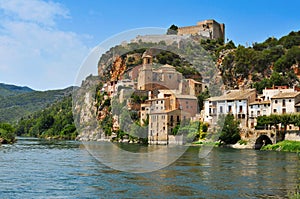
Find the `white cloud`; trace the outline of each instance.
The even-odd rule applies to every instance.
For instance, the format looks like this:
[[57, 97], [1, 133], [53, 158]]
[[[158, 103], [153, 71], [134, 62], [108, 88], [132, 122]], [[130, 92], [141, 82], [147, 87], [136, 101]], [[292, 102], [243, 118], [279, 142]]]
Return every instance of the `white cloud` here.
[[[73, 84], [79, 67], [89, 50], [83, 41], [85, 36], [79, 35], [73, 32], [61, 31], [55, 21], [57, 17], [69, 17], [68, 10], [55, 3], [33, 0], [17, 1], [0, 1], [0, 16], [3, 15], [0, 25], [0, 82], [3, 82], [27, 85], [37, 89], [61, 88]], [[13, 13], [18, 16], [12, 17]]]
[[1, 0], [0, 3], [0, 8], [4, 10], [6, 16], [8, 16], [14, 19], [22, 20], [25, 21], [34, 22], [45, 25], [51, 25], [51, 26], [55, 25], [55, 18], [58, 17], [62, 17], [66, 18], [69, 17], [69, 11], [61, 6], [60, 4], [52, 2], [46, 2], [38, 0]]

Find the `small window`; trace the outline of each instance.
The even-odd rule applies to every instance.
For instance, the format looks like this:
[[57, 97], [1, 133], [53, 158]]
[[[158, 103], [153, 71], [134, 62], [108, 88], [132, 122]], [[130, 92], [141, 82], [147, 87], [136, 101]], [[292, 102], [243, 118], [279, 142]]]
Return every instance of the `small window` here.
[[243, 107], [241, 106], [239, 106], [239, 112], [242, 113], [243, 111]]
[[289, 102], [291, 102], [291, 99], [289, 99]]
[[275, 100], [275, 104], [279, 103], [277, 102], [279, 101]]
[[273, 109], [273, 112], [276, 113], [277, 111], [277, 109]]

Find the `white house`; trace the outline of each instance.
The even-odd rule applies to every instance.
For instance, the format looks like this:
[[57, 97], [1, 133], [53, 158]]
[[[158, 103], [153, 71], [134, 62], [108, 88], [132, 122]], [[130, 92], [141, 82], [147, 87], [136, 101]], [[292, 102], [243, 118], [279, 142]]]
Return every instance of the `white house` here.
[[300, 101], [300, 92], [287, 92], [283, 93], [280, 93], [276, 95], [274, 95], [271, 99], [271, 113], [274, 114], [278, 114], [293, 113], [297, 112], [297, 108], [298, 104]]
[[247, 125], [251, 128], [254, 128], [257, 124], [257, 117], [260, 116], [267, 116], [271, 114], [271, 101], [269, 100], [261, 101], [263, 100], [258, 100], [249, 104], [249, 125]]
[[208, 122], [215, 125], [220, 115], [225, 114], [233, 114], [235, 118], [239, 119], [241, 123], [240, 124], [241, 126], [246, 127], [248, 126], [248, 117], [249, 113], [248, 106], [251, 103], [255, 101], [256, 95], [256, 90], [254, 89], [244, 89], [240, 90], [230, 90], [225, 93], [225, 94], [221, 96], [208, 98], [204, 103], [204, 121]]

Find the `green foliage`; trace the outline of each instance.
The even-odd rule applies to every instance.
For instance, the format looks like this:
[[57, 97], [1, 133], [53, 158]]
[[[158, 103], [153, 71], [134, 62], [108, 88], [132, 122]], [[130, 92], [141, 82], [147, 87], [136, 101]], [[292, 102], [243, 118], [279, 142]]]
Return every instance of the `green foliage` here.
[[260, 81], [255, 82], [253, 85], [254, 88], [256, 88], [257, 92], [261, 94], [263, 89], [265, 88], [269, 88], [273, 86], [287, 86], [292, 87], [298, 80], [297, 76], [291, 70], [283, 75], [278, 73], [279, 72], [273, 72], [270, 78], [265, 78]]
[[73, 118], [72, 109], [72, 96], [68, 96], [57, 102], [45, 109], [23, 118], [17, 123], [16, 128], [16, 134], [21, 136], [23, 135], [37, 137], [45, 138], [68, 139], [76, 139], [77, 133], [74, 122]]
[[296, 32], [292, 32], [288, 35], [281, 38], [279, 40], [273, 37], [268, 38], [267, 40], [261, 43], [254, 43], [252, 47], [245, 47], [240, 45], [235, 51], [228, 54], [225, 57], [220, 68], [222, 73], [223, 81], [225, 84], [232, 88], [238, 86], [238, 78], [239, 80], [249, 79], [251, 75], [254, 87], [261, 93], [262, 89], [266, 87], [286, 85], [293, 86], [299, 83], [298, 79], [291, 68], [295, 64], [300, 64], [300, 49], [299, 45], [300, 41], [300, 31]]
[[208, 89], [206, 87], [205, 91], [202, 92], [197, 96], [198, 104], [199, 109], [202, 110], [204, 106], [204, 101], [210, 97]]
[[18, 94], [11, 95], [3, 98], [0, 102], [0, 122], [7, 122], [12, 123], [16, 122], [23, 117], [25, 117], [37, 111], [39, 111], [45, 108], [51, 104], [62, 99], [63, 97], [72, 93], [73, 87], [68, 88], [59, 90], [41, 91], [37, 91], [25, 92]]
[[230, 114], [226, 115], [221, 116], [224, 117], [225, 117], [223, 127], [220, 133], [220, 137], [219, 139], [226, 144], [234, 144], [238, 142], [241, 139], [239, 131], [239, 121], [234, 119], [234, 116]]
[[1, 139], [0, 145], [1, 143], [1, 142], [5, 144], [11, 144], [15, 142], [15, 135], [14, 131], [15, 131], [13, 127], [10, 124], [6, 123], [0, 123], [0, 141]]
[[168, 28], [167, 33], [167, 35], [172, 35], [172, 34], [176, 35], [178, 32], [178, 26], [177, 26], [173, 24]]
[[268, 125], [273, 125], [278, 126], [276, 125], [280, 124], [284, 127], [284, 131], [288, 130], [287, 129], [287, 126], [291, 124], [299, 127], [300, 130], [300, 114], [296, 113], [292, 113], [294, 114], [284, 114], [282, 115], [272, 114], [269, 116], [259, 116], [257, 119], [257, 124], [256, 128], [260, 128], [264, 127]]
[[274, 150], [278, 151], [293, 152], [299, 153], [300, 151], [300, 142], [298, 141], [294, 141], [284, 140], [284, 141], [276, 143], [277, 144], [263, 146], [261, 149], [262, 150]]

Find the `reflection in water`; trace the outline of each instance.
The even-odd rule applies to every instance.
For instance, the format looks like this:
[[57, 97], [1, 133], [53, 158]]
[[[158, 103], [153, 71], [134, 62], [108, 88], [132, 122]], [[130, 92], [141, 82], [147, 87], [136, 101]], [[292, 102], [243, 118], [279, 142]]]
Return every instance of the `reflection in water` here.
[[[135, 197], [142, 198], [148, 197], [163, 198], [178, 198], [184, 196], [188, 198], [283, 198], [295, 190], [300, 176], [299, 170], [300, 166], [298, 154], [293, 153], [271, 152], [248, 150], [239, 150], [215, 148], [204, 158], [198, 158], [199, 147], [191, 147], [176, 161], [169, 166], [154, 172], [137, 174], [118, 171], [106, 166], [99, 162], [86, 151], [81, 143], [77, 142], [55, 141], [51, 142], [34, 139], [20, 139], [16, 145], [4, 145], [0, 147], [0, 198], [129, 198]], [[125, 155], [118, 161], [126, 163], [130, 160]], [[137, 153], [137, 155], [145, 155], [148, 153]], [[147, 148], [137, 149], [135, 150], [148, 150]], [[121, 147], [132, 147], [127, 144]], [[109, 155], [114, 156], [113, 150]]]

